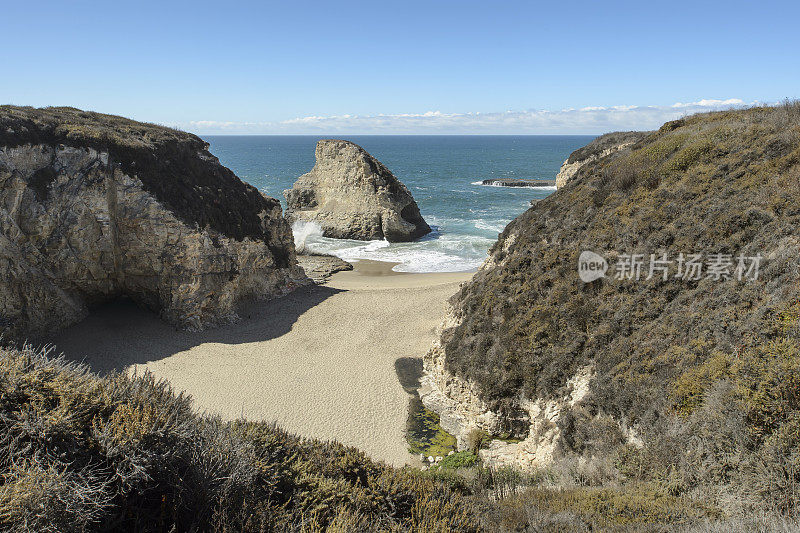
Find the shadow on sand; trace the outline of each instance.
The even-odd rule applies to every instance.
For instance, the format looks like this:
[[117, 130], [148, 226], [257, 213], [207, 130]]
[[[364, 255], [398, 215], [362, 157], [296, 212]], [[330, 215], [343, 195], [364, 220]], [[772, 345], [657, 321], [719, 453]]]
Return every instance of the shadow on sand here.
[[269, 340], [283, 335], [290, 331], [299, 316], [333, 295], [344, 291], [334, 288], [315, 285], [301, 288], [284, 297], [264, 302], [256, 302], [245, 307], [240, 313], [241, 320], [237, 323], [199, 332], [192, 332], [179, 330], [160, 320], [157, 315], [139, 307], [129, 299], [119, 299], [96, 308], [85, 320], [46, 339], [42, 339], [42, 344], [55, 345], [52, 354], [63, 354], [67, 359], [87, 364], [93, 371], [102, 375], [134, 365], [161, 359], [204, 343], [241, 344]]

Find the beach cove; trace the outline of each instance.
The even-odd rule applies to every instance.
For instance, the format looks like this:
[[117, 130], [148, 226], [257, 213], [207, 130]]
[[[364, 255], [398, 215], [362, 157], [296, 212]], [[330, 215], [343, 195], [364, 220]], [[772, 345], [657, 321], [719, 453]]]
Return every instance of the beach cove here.
[[231, 421], [238, 418], [275, 422], [285, 429], [305, 437], [339, 441], [365, 451], [371, 457], [397, 466], [414, 463], [404, 436], [409, 399], [396, 375], [395, 360], [408, 357], [421, 358], [434, 342], [436, 328], [444, 315], [446, 302], [472, 274], [468, 272], [412, 274], [392, 272], [393, 264], [367, 260], [356, 262], [354, 271], [336, 273], [326, 285], [305, 287], [281, 298], [252, 305], [239, 323], [202, 332], [178, 331], [130, 302], [118, 301], [96, 310], [88, 319], [50, 339], [56, 352], [85, 363], [97, 372], [152, 372], [157, 378], [169, 380], [176, 392], [191, 394], [196, 409]]

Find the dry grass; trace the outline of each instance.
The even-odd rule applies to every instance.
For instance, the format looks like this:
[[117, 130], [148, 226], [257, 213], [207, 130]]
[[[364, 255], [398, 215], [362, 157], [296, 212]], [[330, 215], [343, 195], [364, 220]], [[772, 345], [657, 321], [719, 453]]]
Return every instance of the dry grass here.
[[0, 480], [0, 523], [4, 528], [37, 531], [167, 531], [291, 531], [356, 527], [366, 531], [477, 531], [482, 529], [481, 505], [469, 495], [431, 477], [374, 463], [359, 451], [338, 444], [303, 440], [268, 424], [242, 422], [230, 423], [194, 414], [189, 397], [174, 394], [167, 383], [154, 380], [150, 375], [129, 378], [121, 375], [99, 378], [80, 367], [27, 348], [0, 351]]

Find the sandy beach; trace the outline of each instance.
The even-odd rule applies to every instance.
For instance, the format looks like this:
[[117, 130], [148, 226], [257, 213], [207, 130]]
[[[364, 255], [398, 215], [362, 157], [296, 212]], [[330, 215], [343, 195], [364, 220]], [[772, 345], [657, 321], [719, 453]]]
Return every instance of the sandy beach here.
[[423, 356], [433, 341], [435, 329], [443, 316], [446, 300], [457, 291], [460, 283], [469, 279], [473, 273], [444, 273], [412, 274], [392, 272], [392, 263], [358, 261], [353, 271], [336, 273], [326, 285], [303, 288], [283, 298], [251, 307], [237, 324], [198, 333], [178, 331], [129, 302], [120, 301], [102, 307], [84, 321], [50, 340], [68, 358], [85, 362], [101, 374], [112, 370], [150, 371], [193, 397], [197, 409], [232, 419], [242, 417], [253, 420], [275, 421], [291, 432], [321, 439], [333, 439], [362, 449], [372, 457], [394, 465], [412, 463], [403, 435], [409, 398], [397, 378], [394, 364], [398, 358]]

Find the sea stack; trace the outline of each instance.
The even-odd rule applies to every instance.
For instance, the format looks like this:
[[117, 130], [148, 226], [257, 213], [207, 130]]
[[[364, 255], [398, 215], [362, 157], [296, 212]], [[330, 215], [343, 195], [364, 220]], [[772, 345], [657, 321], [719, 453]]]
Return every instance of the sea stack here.
[[160, 314], [167, 321], [182, 328], [197, 329], [235, 320], [237, 304], [246, 299], [262, 299], [282, 295], [309, 281], [297, 264], [291, 230], [282, 216], [279, 202], [244, 183], [208, 152], [208, 144], [194, 135], [159, 126], [71, 108], [43, 108], [0, 106], [0, 333], [5, 340], [35, 338], [83, 320], [91, 306], [124, 296]]
[[324, 237], [361, 240], [386, 240], [392, 242], [408, 242], [429, 233], [431, 229], [422, 217], [415, 201], [408, 189], [381, 163], [358, 145], [345, 140], [320, 140], [316, 147], [316, 163], [312, 170], [298, 179], [290, 190], [284, 191], [287, 201], [287, 217], [291, 223], [299, 220], [317, 222], [322, 228]]

